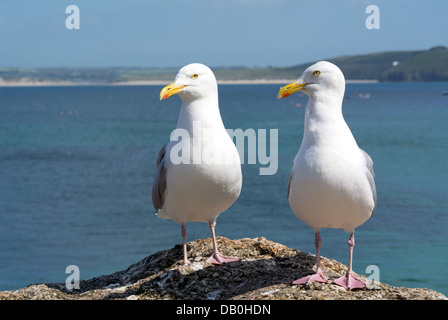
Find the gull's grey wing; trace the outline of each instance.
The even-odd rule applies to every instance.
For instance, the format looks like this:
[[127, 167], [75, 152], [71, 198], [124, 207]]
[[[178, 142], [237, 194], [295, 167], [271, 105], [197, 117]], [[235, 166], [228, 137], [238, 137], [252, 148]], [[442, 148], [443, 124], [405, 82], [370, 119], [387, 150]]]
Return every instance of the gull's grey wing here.
[[157, 167], [153, 182], [152, 197], [153, 205], [156, 211], [162, 209], [165, 200], [166, 188], [166, 169], [165, 165], [166, 159], [165, 157], [166, 153], [166, 149], [167, 143], [161, 149], [158, 155], [156, 162]]
[[290, 187], [293, 174], [293, 168], [294, 162], [293, 162], [291, 170], [289, 175], [288, 182], [287, 194], [287, 198], [289, 201]]
[[360, 149], [366, 161], [366, 173], [371, 189], [374, 202], [375, 205], [372, 211], [372, 218], [377, 204], [377, 199], [376, 186], [374, 180], [374, 175], [375, 177], [373, 166], [373, 161], [371, 158], [364, 150]]

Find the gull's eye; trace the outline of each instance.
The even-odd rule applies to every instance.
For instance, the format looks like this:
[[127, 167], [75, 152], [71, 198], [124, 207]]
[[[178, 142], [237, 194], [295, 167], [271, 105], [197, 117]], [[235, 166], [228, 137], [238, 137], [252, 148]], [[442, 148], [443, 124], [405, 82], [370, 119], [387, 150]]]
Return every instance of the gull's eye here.
[[318, 76], [322, 73], [321, 72], [317, 70], [313, 72], [313, 76], [317, 77]]
[[193, 74], [192, 77], [194, 79], [198, 78], [199, 75], [196, 73], [197, 74]]

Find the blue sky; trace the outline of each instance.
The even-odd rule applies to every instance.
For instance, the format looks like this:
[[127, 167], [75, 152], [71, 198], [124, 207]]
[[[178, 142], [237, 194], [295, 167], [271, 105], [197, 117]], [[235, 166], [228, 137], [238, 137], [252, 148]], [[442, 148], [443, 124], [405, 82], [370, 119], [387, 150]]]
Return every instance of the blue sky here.
[[[178, 67], [193, 62], [201, 62], [213, 67], [224, 66], [289, 66], [332, 57], [385, 51], [427, 49], [437, 45], [448, 45], [448, 0], [415, 1], [411, 0], [337, 0], [171, 0], [167, 1], [133, 0], [112, 1], [108, 0], [0, 0], [0, 67], [104, 67], [113, 66]], [[65, 8], [72, 3], [80, 8], [80, 30], [68, 30], [65, 26], [66, 15]], [[365, 26], [366, 15], [365, 10], [369, 4], [376, 4], [380, 10], [380, 30], [368, 30]]]

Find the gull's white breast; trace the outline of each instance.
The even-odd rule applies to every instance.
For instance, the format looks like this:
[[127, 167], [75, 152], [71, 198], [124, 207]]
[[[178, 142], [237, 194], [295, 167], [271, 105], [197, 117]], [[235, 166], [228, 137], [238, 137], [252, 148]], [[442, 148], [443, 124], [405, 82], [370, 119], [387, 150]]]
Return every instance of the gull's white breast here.
[[[202, 127], [201, 143], [193, 145], [192, 151], [203, 155], [198, 163], [194, 163], [193, 154], [189, 155], [190, 163], [174, 164], [167, 158], [167, 191], [164, 208], [158, 216], [162, 218], [169, 218], [179, 223], [191, 221], [206, 222], [216, 219], [218, 215], [230, 207], [237, 199], [240, 193], [242, 184], [241, 164], [239, 160], [238, 152], [233, 142], [225, 130], [215, 130]], [[206, 159], [207, 155], [216, 154], [225, 156], [224, 161], [216, 161], [220, 157]], [[174, 143], [170, 142], [166, 149], [168, 157]]]
[[347, 231], [351, 231], [369, 219], [375, 206], [371, 188], [367, 176], [365, 158], [351, 135], [341, 135], [340, 139], [336, 136], [326, 140], [327, 142], [308, 144], [304, 141], [293, 163], [290, 191], [288, 199], [292, 210], [298, 218], [316, 230], [323, 228], [342, 228]]

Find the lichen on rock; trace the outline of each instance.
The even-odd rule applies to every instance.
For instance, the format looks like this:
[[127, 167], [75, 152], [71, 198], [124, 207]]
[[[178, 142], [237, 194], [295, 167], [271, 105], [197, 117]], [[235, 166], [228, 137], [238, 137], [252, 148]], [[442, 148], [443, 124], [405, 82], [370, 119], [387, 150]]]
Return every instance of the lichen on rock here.
[[[182, 245], [176, 245], [171, 249], [158, 252], [143, 259], [124, 270], [111, 274], [80, 281], [80, 289], [70, 291], [66, 289], [64, 283], [34, 284], [18, 290], [0, 292], [0, 300], [164, 300], [342, 300], [447, 300], [444, 295], [430, 289], [395, 287], [379, 282], [376, 287], [352, 291], [348, 291], [330, 282], [345, 273], [346, 266], [334, 260], [323, 257], [321, 261], [323, 271], [329, 279], [329, 283], [313, 283], [309, 285], [292, 285], [293, 280], [311, 273], [315, 267], [315, 256], [268, 240], [262, 237], [251, 239], [247, 238], [232, 240], [218, 236], [218, 243], [222, 254], [240, 258], [242, 261], [215, 266], [207, 262], [211, 249], [211, 239], [199, 239], [188, 243], [188, 254], [192, 263], [186, 266], [182, 265]], [[365, 281], [366, 276], [356, 275]]]

